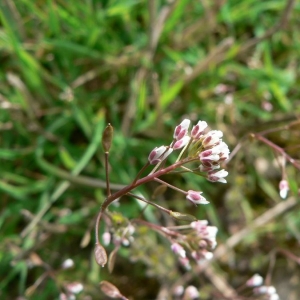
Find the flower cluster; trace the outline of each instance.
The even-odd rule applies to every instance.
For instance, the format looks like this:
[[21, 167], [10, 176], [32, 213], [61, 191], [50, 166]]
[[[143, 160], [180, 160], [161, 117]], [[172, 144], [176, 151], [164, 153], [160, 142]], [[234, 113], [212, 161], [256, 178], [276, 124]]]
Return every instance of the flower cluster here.
[[110, 231], [105, 231], [102, 236], [102, 240], [104, 245], [106, 246], [112, 243], [116, 246], [118, 246], [122, 244], [124, 246], [129, 246], [134, 240], [134, 239], [133, 235], [135, 231], [135, 227], [131, 224], [127, 225], [124, 224], [125, 227], [121, 226], [111, 226], [111, 227]]
[[217, 244], [216, 240], [216, 236], [218, 229], [214, 226], [208, 226], [208, 220], [199, 220], [193, 222], [190, 224], [191, 232], [185, 235], [178, 235], [178, 241], [174, 241], [171, 246], [172, 251], [179, 257], [179, 261], [183, 267], [190, 270], [190, 261], [186, 253], [185, 247], [189, 252], [189, 254], [192, 259], [196, 261], [197, 264], [200, 264], [207, 260], [209, 260], [213, 257], [213, 253], [211, 251], [215, 248]]
[[189, 119], [185, 119], [174, 129], [173, 140], [170, 146], [165, 146], [157, 147], [152, 150], [148, 158], [150, 164], [155, 165], [165, 160], [173, 151], [185, 147], [184, 150], [187, 154], [185, 162], [197, 161], [201, 163], [199, 167], [200, 172], [205, 173], [206, 177], [209, 181], [226, 183], [225, 177], [229, 174], [226, 170], [214, 171], [220, 168], [220, 163], [228, 159], [229, 153], [229, 149], [226, 143], [222, 141], [223, 133], [217, 130], [213, 130], [205, 132], [208, 126], [205, 121], [200, 121], [189, 131], [191, 121]]
[[[224, 170], [216, 170], [220, 168], [220, 164], [229, 157], [229, 149], [226, 143], [222, 141], [223, 133], [217, 130], [213, 130], [206, 132], [208, 126], [205, 121], [200, 121], [189, 131], [191, 121], [188, 119], [184, 119], [174, 130], [172, 143], [168, 146], [155, 147], [150, 153], [148, 157], [149, 164], [159, 166], [160, 163], [164, 162], [173, 151], [183, 148], [177, 160], [180, 164], [182, 166], [188, 163], [195, 162], [201, 163], [196, 170], [188, 170], [205, 177], [212, 182], [216, 182], [227, 183], [225, 178], [228, 174], [228, 172]], [[203, 196], [201, 191], [188, 190], [187, 192], [174, 188], [186, 194], [186, 199], [196, 205], [199, 204], [207, 204], [209, 203]]]

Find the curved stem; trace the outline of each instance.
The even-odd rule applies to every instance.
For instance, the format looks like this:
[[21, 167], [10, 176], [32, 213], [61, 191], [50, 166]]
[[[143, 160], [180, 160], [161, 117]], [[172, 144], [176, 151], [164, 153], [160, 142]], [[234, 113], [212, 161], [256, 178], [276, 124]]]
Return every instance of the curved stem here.
[[161, 169], [155, 172], [133, 182], [127, 186], [106, 198], [102, 205], [98, 214], [97, 217], [95, 226], [96, 242], [99, 243], [99, 234], [98, 236], [99, 229], [98, 229], [102, 214], [103, 214], [106, 209], [113, 201], [122, 196], [125, 195], [135, 188], [143, 184], [153, 180], [157, 177], [159, 177], [174, 170], [175, 169], [189, 162], [195, 160], [193, 159], [185, 159], [183, 160], [175, 163], [163, 169]]

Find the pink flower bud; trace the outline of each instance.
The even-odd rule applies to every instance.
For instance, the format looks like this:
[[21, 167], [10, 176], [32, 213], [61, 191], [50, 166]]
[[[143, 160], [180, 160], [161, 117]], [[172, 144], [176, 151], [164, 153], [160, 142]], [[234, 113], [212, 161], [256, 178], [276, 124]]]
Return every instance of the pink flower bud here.
[[181, 139], [187, 134], [189, 126], [191, 121], [189, 119], [185, 119], [175, 128], [173, 136], [176, 140], [180, 140]]
[[203, 144], [204, 148], [208, 148], [216, 145], [221, 142], [220, 138], [224, 135], [223, 134], [221, 131], [215, 130], [213, 130], [209, 132], [204, 136], [204, 138], [202, 142], [202, 146]]
[[150, 164], [154, 165], [160, 162], [166, 158], [167, 156], [171, 154], [173, 150], [172, 148], [168, 148], [165, 146], [159, 146], [161, 147], [156, 147], [151, 151], [149, 155], [148, 160], [150, 163]]
[[263, 282], [263, 278], [258, 274], [253, 275], [248, 281], [247, 279], [246, 285], [249, 287], [255, 287], [260, 286]]
[[111, 234], [108, 232], [104, 232], [102, 236], [103, 244], [106, 246], [110, 244], [111, 240]]
[[202, 195], [201, 197], [202, 192], [198, 192], [191, 190], [189, 190], [186, 195], [186, 199], [190, 201], [195, 204], [207, 204], [209, 203]]
[[191, 134], [192, 138], [196, 139], [200, 138], [200, 137], [203, 133], [203, 132], [206, 128], [208, 126], [206, 122], [204, 121], [198, 121], [197, 125], [193, 126], [192, 131], [191, 129]]
[[171, 246], [172, 251], [179, 256], [183, 258], [187, 257], [186, 256], [186, 252], [183, 247], [179, 244], [177, 243], [173, 243]]
[[183, 299], [186, 300], [192, 300], [198, 298], [199, 298], [199, 291], [195, 288], [197, 287], [192, 286], [188, 286], [185, 291]]
[[280, 197], [283, 199], [285, 199], [287, 196], [289, 189], [289, 185], [287, 181], [283, 179], [282, 179], [279, 184]]
[[182, 139], [178, 140], [173, 144], [172, 148], [175, 150], [182, 148], [187, 145], [190, 140], [190, 137], [188, 136], [184, 136]]
[[228, 182], [223, 178], [226, 177], [228, 174], [228, 172], [223, 169], [217, 172], [209, 172], [208, 175], [207, 179], [212, 182], [220, 182], [224, 183]]

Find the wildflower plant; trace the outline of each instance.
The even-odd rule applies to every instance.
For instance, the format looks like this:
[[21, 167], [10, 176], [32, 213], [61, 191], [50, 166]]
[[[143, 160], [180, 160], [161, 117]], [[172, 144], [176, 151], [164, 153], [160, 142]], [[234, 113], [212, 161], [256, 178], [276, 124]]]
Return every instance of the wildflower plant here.
[[[216, 246], [217, 227], [208, 225], [208, 220], [197, 220], [194, 216], [179, 212], [172, 211], [159, 205], [132, 192], [135, 188], [146, 183], [153, 181], [182, 193], [188, 201], [195, 205], [205, 205], [209, 203], [203, 195], [202, 191], [183, 190], [164, 181], [161, 177], [167, 174], [188, 172], [203, 177], [212, 182], [226, 183], [227, 171], [220, 169], [221, 165], [229, 156], [229, 149], [227, 145], [222, 139], [223, 133], [217, 130], [209, 130], [206, 121], [200, 121], [190, 129], [190, 119], [184, 119], [174, 130], [173, 139], [169, 145], [156, 146], [149, 154], [147, 162], [131, 183], [120, 190], [112, 194], [110, 190], [108, 167], [109, 152], [113, 137], [113, 127], [109, 124], [104, 131], [102, 141], [105, 154], [106, 172], [107, 196], [99, 211], [95, 227], [96, 238], [95, 257], [98, 264], [103, 267], [108, 263], [108, 268], [112, 272], [116, 253], [122, 245], [128, 246], [133, 240], [132, 236], [137, 225], [144, 225], [159, 233], [169, 240], [171, 249], [177, 257], [181, 265], [188, 270], [191, 266], [191, 260], [199, 264], [213, 257], [213, 250]], [[138, 219], [130, 221], [105, 213], [109, 205], [124, 195], [128, 195], [155, 207], [175, 219], [187, 221], [188, 225], [169, 228]], [[103, 244], [101, 244], [99, 234], [99, 224], [103, 218], [107, 228], [102, 237]], [[104, 246], [112, 242], [115, 246], [108, 259]], [[170, 155], [177, 155], [176, 161], [170, 164], [168, 159]], [[119, 221], [115, 222], [116, 217]]]

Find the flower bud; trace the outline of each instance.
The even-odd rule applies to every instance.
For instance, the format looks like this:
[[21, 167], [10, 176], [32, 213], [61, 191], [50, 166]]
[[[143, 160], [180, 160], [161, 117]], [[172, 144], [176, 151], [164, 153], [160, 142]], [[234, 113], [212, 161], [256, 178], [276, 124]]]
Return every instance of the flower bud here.
[[173, 243], [171, 246], [172, 251], [177, 255], [183, 258], [187, 257], [186, 256], [186, 252], [183, 247], [179, 244], [177, 243]]
[[186, 198], [188, 200], [195, 204], [207, 204], [209, 203], [202, 195], [201, 197], [202, 192], [198, 192], [191, 190], [190, 189], [187, 193]]
[[161, 147], [156, 147], [151, 151], [149, 155], [148, 160], [151, 165], [154, 165], [160, 162], [166, 158], [167, 156], [171, 154], [173, 150], [172, 148], [168, 148], [165, 146], [159, 146]]
[[175, 128], [173, 136], [176, 140], [180, 140], [181, 139], [187, 134], [189, 126], [191, 121], [189, 119], [185, 119]]
[[212, 182], [219, 182], [224, 183], [228, 182], [223, 178], [226, 177], [228, 174], [228, 172], [223, 169], [217, 172], [209, 172], [208, 175], [207, 179]]
[[203, 132], [206, 128], [208, 126], [206, 122], [204, 121], [198, 121], [197, 125], [193, 126], [192, 131], [191, 129], [191, 134], [192, 138], [196, 139], [200, 138], [200, 137], [203, 133]]
[[182, 139], [178, 140], [173, 144], [172, 148], [175, 150], [180, 149], [187, 145], [190, 140], [190, 137], [188, 136], [184, 136]]
[[285, 199], [287, 196], [289, 189], [289, 185], [287, 181], [287, 180], [282, 179], [279, 184], [280, 197], [283, 199]]
[[253, 275], [248, 281], [247, 279], [246, 285], [249, 287], [253, 287], [260, 286], [263, 282], [263, 278], [258, 274]]

